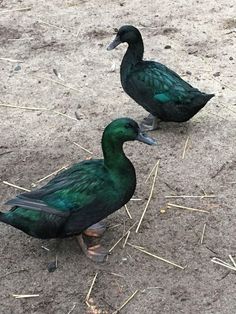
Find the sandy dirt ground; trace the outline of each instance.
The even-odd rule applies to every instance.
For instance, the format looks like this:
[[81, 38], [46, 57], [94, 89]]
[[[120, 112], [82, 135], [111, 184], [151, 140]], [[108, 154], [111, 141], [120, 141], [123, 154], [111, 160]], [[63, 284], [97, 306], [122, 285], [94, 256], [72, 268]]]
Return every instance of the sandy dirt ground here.
[[[213, 263], [210, 259], [217, 257], [232, 265], [228, 255], [236, 256], [235, 228], [236, 200], [235, 196], [236, 178], [236, 158], [235, 153], [236, 131], [235, 66], [235, 4], [233, 0], [165, 1], [107, 1], [45, 0], [4, 1], [0, 2], [0, 143], [0, 200], [1, 210], [7, 210], [3, 203], [22, 191], [3, 184], [3, 180], [30, 189], [40, 179], [66, 165], [82, 160], [91, 156], [73, 143], [77, 143], [93, 152], [93, 158], [102, 157], [100, 142], [103, 129], [114, 118], [128, 116], [140, 121], [147, 113], [124, 93], [120, 85], [119, 68], [126, 46], [122, 45], [114, 51], [106, 52], [106, 46], [114, 36], [114, 28], [126, 24], [133, 24], [141, 29], [145, 45], [145, 58], [158, 60], [178, 72], [181, 76], [200, 89], [217, 95], [190, 122], [182, 124], [161, 123], [159, 130], [152, 132], [159, 144], [155, 147], [148, 147], [136, 142], [125, 144], [125, 151], [134, 164], [137, 172], [137, 188], [134, 196], [142, 201], [130, 201], [128, 207], [134, 220], [129, 219], [123, 208], [107, 218], [109, 227], [103, 239], [104, 245], [109, 249], [135, 221], [140, 219], [151, 189], [152, 178], [145, 184], [145, 179], [159, 158], [160, 163], [153, 195], [138, 234], [132, 231], [128, 243], [141, 246], [150, 252], [186, 267], [181, 269], [147, 255], [130, 246], [122, 247], [122, 243], [115, 248], [106, 263], [96, 265], [85, 258], [74, 239], [63, 240], [57, 253], [58, 269], [50, 274], [47, 269], [47, 263], [55, 254], [56, 240], [44, 241], [32, 238], [5, 224], [0, 224], [0, 312], [6, 314], [50, 314], [113, 313], [137, 290], [139, 291], [119, 313], [140, 314], [161, 313], [166, 314], [187, 313], [236, 313], [235, 281], [235, 271]], [[207, 213], [178, 208], [164, 209], [168, 203], [206, 210]], [[89, 300], [89, 307], [84, 301], [96, 272], [98, 274]], [[166, 197], [184, 195], [201, 196], [212, 194], [212, 198], [170, 198]], [[34, 298], [16, 299], [12, 294], [37, 294]], [[38, 110], [30, 110], [8, 107], [3, 105], [43, 108]], [[188, 142], [184, 158], [182, 156], [187, 138]], [[13, 11], [19, 8], [30, 8], [25, 11]], [[205, 233], [201, 242], [204, 225]], [[42, 246], [49, 248], [49, 253]]]

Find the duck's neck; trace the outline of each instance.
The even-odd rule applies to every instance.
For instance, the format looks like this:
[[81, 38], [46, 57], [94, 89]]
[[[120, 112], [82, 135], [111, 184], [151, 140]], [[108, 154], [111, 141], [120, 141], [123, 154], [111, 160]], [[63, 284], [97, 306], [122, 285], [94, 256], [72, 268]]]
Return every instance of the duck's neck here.
[[114, 171], [120, 171], [123, 169], [128, 169], [130, 165], [133, 167], [131, 162], [130, 161], [126, 156], [123, 150], [123, 143], [119, 141], [115, 141], [106, 136], [105, 135], [102, 139], [102, 147], [104, 158], [104, 162], [105, 166]]
[[144, 52], [144, 47], [142, 38], [140, 36], [139, 40], [134, 43], [129, 44], [129, 45], [125, 54], [122, 61], [121, 68], [121, 72], [123, 75], [125, 71], [128, 75], [129, 71], [133, 68], [131, 67], [135, 66], [138, 62], [142, 61]]

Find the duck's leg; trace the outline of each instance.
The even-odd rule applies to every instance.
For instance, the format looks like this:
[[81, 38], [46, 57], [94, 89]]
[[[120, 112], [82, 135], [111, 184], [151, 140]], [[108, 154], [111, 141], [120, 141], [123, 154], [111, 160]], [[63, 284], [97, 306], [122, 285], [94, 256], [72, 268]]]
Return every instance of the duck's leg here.
[[60, 239], [56, 239], [56, 242], [55, 247], [52, 251], [52, 253], [50, 253], [51, 259], [50, 257], [50, 262], [48, 263], [47, 268], [49, 272], [53, 272], [57, 269], [58, 265], [57, 260], [57, 253], [59, 250], [59, 248], [61, 244], [62, 240]]
[[153, 114], [149, 114], [148, 116], [144, 118], [141, 124], [141, 129], [144, 131], [149, 131], [156, 130], [158, 127], [158, 122], [160, 122], [160, 121], [157, 117], [152, 115]]
[[85, 241], [83, 235], [83, 234], [80, 235], [76, 237], [76, 238], [84, 254], [90, 259], [96, 262], [103, 262], [108, 254], [108, 251], [99, 244], [97, 244], [92, 246], [88, 246]]
[[95, 224], [94, 224], [85, 230], [83, 233], [84, 234], [89, 237], [101, 237], [104, 233], [106, 229], [106, 224], [103, 222], [99, 222]]

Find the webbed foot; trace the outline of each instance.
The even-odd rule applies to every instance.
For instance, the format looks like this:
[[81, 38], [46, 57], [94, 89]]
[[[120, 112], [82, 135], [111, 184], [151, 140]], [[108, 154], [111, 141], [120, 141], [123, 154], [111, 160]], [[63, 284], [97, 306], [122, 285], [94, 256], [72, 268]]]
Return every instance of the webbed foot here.
[[92, 225], [83, 232], [83, 234], [84, 234], [89, 237], [101, 237], [104, 233], [106, 229], [106, 224], [103, 222], [99, 222], [97, 223]]
[[141, 130], [144, 131], [152, 131], [158, 129], [158, 122], [160, 122], [160, 120], [156, 117], [151, 114], [150, 114], [146, 117], [145, 117], [141, 123]]
[[95, 262], [104, 262], [108, 254], [108, 251], [99, 244], [89, 246], [86, 244], [82, 234], [77, 237], [76, 238], [83, 252], [87, 257]]

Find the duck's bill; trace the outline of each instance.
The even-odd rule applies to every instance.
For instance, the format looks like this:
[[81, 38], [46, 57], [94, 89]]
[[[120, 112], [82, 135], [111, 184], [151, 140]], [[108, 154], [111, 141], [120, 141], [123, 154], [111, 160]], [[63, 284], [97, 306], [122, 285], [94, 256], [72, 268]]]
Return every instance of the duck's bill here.
[[112, 50], [118, 46], [120, 43], [121, 45], [121, 41], [119, 37], [120, 36], [116, 36], [114, 40], [111, 42], [107, 48], [108, 52], [110, 50]]
[[155, 145], [157, 144], [155, 140], [152, 138], [143, 133], [140, 132], [137, 137], [136, 140], [140, 141], [141, 142], [145, 143], [149, 145]]

